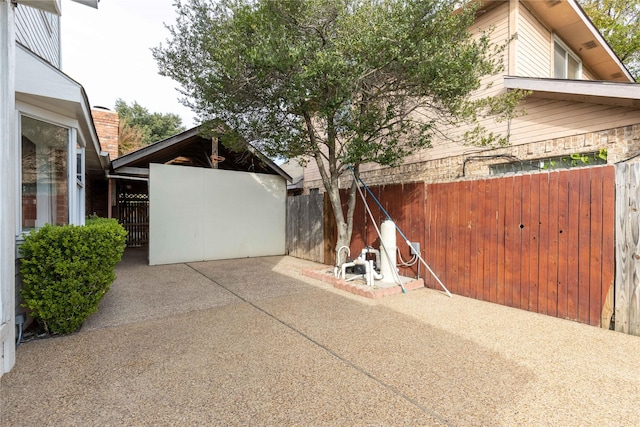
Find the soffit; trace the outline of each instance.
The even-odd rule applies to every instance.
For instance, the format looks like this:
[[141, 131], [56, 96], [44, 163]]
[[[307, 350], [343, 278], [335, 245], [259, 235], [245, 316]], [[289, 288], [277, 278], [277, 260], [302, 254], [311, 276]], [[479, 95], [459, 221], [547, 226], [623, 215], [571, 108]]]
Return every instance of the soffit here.
[[16, 45], [16, 65], [15, 82], [16, 100], [25, 102], [51, 112], [75, 119], [79, 125], [79, 136], [85, 144], [86, 169], [88, 173], [103, 171], [108, 167], [108, 161], [99, 156], [100, 148], [85, 91], [80, 84], [20, 44]]
[[521, 3], [528, 8], [568, 45], [582, 60], [584, 65], [597, 74], [598, 79], [625, 82], [634, 81], [633, 78], [581, 8], [574, 0], [525, 0]]
[[529, 78], [506, 76], [503, 83], [507, 89], [517, 89], [530, 91], [532, 97], [555, 99], [574, 102], [580, 102], [636, 108], [640, 108], [640, 84], [636, 83], [577, 80], [553, 79]]

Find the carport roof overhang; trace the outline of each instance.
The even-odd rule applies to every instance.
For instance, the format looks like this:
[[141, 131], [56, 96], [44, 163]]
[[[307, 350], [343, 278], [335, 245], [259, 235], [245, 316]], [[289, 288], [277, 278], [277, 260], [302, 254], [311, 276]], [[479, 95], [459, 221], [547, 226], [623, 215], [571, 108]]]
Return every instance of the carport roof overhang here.
[[83, 87], [77, 82], [20, 44], [16, 43], [16, 80], [15, 84], [16, 100], [32, 105], [42, 110], [69, 118], [77, 124], [79, 142], [85, 146], [86, 164], [87, 173], [102, 174], [108, 169], [108, 158], [100, 155], [100, 144], [94, 124], [87, 96]]
[[640, 107], [640, 84], [636, 83], [611, 82], [607, 81], [572, 80], [558, 79], [504, 76], [504, 84], [507, 89], [517, 89], [531, 92], [531, 97], [554, 99], [577, 102], [582, 102], [636, 108]]
[[[200, 127], [196, 127], [155, 143], [113, 160], [111, 164], [114, 174], [123, 175], [148, 176], [149, 164], [154, 163], [165, 164], [181, 156], [190, 156], [202, 167], [211, 167], [210, 161], [212, 141], [202, 136]], [[290, 183], [293, 179], [270, 159], [250, 144], [246, 143], [244, 153], [238, 153], [225, 147], [223, 142], [219, 145], [220, 155], [226, 159], [218, 167], [222, 169], [273, 174], [279, 175]]]

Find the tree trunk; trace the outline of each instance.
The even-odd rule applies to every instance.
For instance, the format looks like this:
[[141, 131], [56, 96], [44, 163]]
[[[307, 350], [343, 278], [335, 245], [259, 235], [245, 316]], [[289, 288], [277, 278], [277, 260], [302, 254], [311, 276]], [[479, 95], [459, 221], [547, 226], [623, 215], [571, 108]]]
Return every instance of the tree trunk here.
[[[336, 264], [339, 265], [346, 261], [347, 250], [340, 251], [340, 259], [337, 258], [337, 251], [344, 246], [350, 249], [350, 243], [352, 235], [357, 188], [357, 181], [353, 180], [349, 193], [347, 201], [347, 211], [345, 216], [343, 209], [339, 191], [338, 181], [330, 180], [329, 185], [324, 185], [327, 192], [333, 209], [335, 222], [337, 229], [337, 236], [335, 249], [336, 251]], [[356, 165], [355, 169], [357, 177], [358, 169]], [[351, 258], [355, 258], [355, 254]]]

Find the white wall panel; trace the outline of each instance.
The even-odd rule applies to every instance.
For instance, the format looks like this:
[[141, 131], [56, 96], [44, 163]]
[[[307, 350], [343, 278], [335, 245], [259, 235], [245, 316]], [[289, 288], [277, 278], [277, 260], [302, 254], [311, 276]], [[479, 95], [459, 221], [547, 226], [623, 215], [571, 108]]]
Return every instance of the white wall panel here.
[[241, 172], [152, 164], [150, 168], [150, 235], [149, 260], [151, 265], [195, 261], [275, 255], [283, 255], [285, 250], [286, 182], [279, 176]]

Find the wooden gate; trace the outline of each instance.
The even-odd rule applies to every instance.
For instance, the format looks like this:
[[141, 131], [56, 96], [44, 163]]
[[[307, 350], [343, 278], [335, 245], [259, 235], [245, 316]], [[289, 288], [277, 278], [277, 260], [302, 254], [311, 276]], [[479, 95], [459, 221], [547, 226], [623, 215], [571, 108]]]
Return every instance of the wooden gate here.
[[128, 233], [127, 238], [127, 247], [137, 247], [149, 244], [149, 197], [147, 193], [134, 193], [122, 191], [118, 195], [118, 215], [119, 221]]
[[322, 194], [312, 194], [308, 195], [296, 196], [287, 198], [286, 217], [286, 250], [289, 255], [321, 263], [325, 262], [324, 249], [324, 234], [323, 219], [324, 215], [323, 202], [324, 199]]

